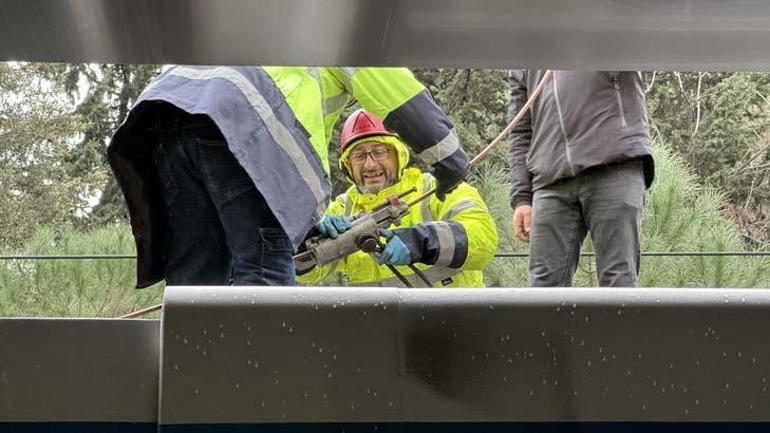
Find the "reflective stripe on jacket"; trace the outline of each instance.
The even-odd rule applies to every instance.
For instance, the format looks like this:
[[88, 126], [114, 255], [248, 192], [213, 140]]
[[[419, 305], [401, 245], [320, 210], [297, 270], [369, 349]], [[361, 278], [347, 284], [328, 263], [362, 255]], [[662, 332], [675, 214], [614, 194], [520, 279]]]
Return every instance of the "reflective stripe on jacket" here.
[[[443, 229], [452, 224], [459, 224], [464, 231], [465, 238], [453, 240], [459, 244], [449, 247], [467, 250], [464, 261], [455, 268], [444, 265], [429, 266], [417, 263], [418, 269], [423, 269], [435, 287], [483, 287], [483, 270], [493, 258], [498, 244], [498, 236], [494, 221], [478, 191], [467, 183], [462, 183], [441, 202], [433, 196], [412, 207], [398, 228], [412, 227], [422, 223], [429, 223], [438, 227], [437, 232], [448, 233]], [[405, 200], [413, 199], [435, 185], [435, 181], [430, 174], [422, 173], [417, 168], [408, 168], [396, 184], [375, 194], [361, 194], [354, 185], [335, 199], [327, 210], [327, 214], [342, 215], [351, 215], [361, 212], [370, 212], [376, 207], [386, 202], [390, 195], [402, 193], [416, 186], [417, 191], [406, 196]], [[344, 274], [349, 285], [396, 287], [404, 286], [386, 267], [378, 265], [374, 259], [366, 253], [359, 251], [333, 264], [316, 268], [306, 274], [297, 277], [299, 283], [317, 283], [333, 272]], [[416, 277], [408, 267], [398, 266], [398, 270], [407, 277], [415, 287], [425, 287], [424, 283]]]
[[328, 171], [328, 153], [327, 148], [333, 129], [345, 108], [351, 102], [356, 101], [365, 109], [383, 119], [387, 128], [398, 133], [425, 164], [432, 165], [460, 151], [459, 140], [449, 120], [433, 101], [428, 91], [407, 68], [271, 67], [264, 67], [265, 72], [272, 77], [299, 121], [310, 134], [310, 139]]
[[152, 151], [157, 142], [151, 131], [156, 125], [160, 102], [170, 104], [189, 113], [207, 115], [214, 121], [227, 140], [230, 149], [252, 179], [296, 248], [327, 206], [331, 194], [327, 149], [332, 130], [346, 104], [354, 97], [365, 108], [385, 117], [416, 152], [422, 153], [428, 162], [452, 156], [448, 151], [461, 152], [451, 124], [424, 88], [406, 68], [226, 67], [220, 66], [176, 66], [165, 71], [143, 91], [124, 122], [117, 130], [108, 148], [109, 161], [126, 199], [137, 248], [137, 287], [145, 287], [163, 279], [165, 266], [164, 249], [165, 215], [154, 173]]

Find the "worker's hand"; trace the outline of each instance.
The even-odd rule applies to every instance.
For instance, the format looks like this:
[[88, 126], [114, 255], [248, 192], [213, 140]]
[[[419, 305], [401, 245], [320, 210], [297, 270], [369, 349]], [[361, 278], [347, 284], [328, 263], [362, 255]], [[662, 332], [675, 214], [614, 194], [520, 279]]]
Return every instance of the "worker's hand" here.
[[376, 255], [378, 263], [382, 264], [397, 265], [408, 265], [412, 263], [411, 253], [404, 242], [393, 232], [390, 230], [380, 229], [379, 234], [389, 240], [388, 241], [384, 250]]
[[530, 238], [532, 205], [520, 205], [515, 209], [513, 217], [513, 227], [515, 236], [521, 241], [528, 242]]
[[334, 215], [326, 214], [316, 226], [317, 229], [324, 235], [333, 239], [338, 237], [342, 233], [348, 230], [351, 226], [351, 220], [346, 216]]
[[433, 165], [433, 173], [437, 180], [436, 191], [436, 196], [440, 201], [444, 201], [446, 194], [450, 192], [460, 184], [464, 180], [470, 169], [469, 160], [465, 152], [459, 147], [454, 153]]

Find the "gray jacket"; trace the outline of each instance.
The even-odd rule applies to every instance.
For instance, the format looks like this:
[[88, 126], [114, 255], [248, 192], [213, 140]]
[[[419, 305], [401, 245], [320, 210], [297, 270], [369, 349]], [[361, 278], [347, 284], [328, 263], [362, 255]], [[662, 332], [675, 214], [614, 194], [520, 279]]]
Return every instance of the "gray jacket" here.
[[[652, 183], [654, 172], [653, 160], [651, 155], [649, 127], [645, 107], [645, 97], [640, 72], [616, 72], [554, 71], [552, 78], [534, 104], [530, 113], [526, 114], [511, 134], [510, 156], [512, 184], [510, 199], [512, 208], [532, 202], [532, 192], [561, 180], [574, 177], [589, 168], [635, 159], [643, 159], [647, 188]], [[524, 104], [541, 79], [545, 70], [517, 70], [511, 72], [512, 96], [509, 115], [511, 119]]]

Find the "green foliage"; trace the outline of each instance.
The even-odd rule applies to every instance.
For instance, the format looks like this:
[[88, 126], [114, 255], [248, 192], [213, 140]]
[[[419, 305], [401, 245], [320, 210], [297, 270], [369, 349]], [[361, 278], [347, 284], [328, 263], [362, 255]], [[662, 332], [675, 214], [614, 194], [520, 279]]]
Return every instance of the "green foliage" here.
[[[72, 225], [83, 228], [125, 221], [123, 197], [112, 176], [106, 160], [106, 143], [126, 114], [130, 105], [160, 68], [150, 65], [88, 65], [0, 63], [0, 210], [0, 227], [8, 228], [0, 232], [0, 246], [18, 246], [41, 225]], [[100, 202], [95, 206], [90, 206], [97, 197]]]
[[[650, 192], [642, 228], [642, 250], [647, 251], [740, 251], [745, 248], [735, 224], [723, 215], [724, 195], [713, 188], [698, 186], [695, 175], [686, 168], [682, 158], [665, 145], [659, 143], [656, 147], [656, 180]], [[689, 287], [761, 287], [770, 285], [770, 259], [764, 258], [729, 257], [661, 257], [644, 259], [640, 284], [644, 286]]]
[[[510, 90], [507, 80], [507, 70], [488, 70], [454, 69], [444, 69], [429, 69], [415, 70], [415, 75], [424, 82], [433, 95], [435, 100], [448, 114], [454, 125], [461, 142], [468, 155], [473, 157], [502, 131], [509, 120], [507, 116]], [[494, 166], [507, 167], [506, 145], [502, 144], [486, 158], [484, 164]]]
[[768, 106], [764, 95], [769, 89], [759, 74], [735, 73], [671, 73], [657, 73], [656, 81], [647, 96], [653, 129], [677, 151], [684, 155], [699, 177], [705, 179], [726, 167], [732, 166], [742, 158], [756, 142], [758, 138], [764, 136], [770, 127], [770, 119], [767, 115]]
[[[513, 212], [508, 198], [510, 185], [508, 171], [501, 167], [496, 167], [489, 165], [482, 165], [474, 176], [470, 179], [470, 183], [478, 189], [495, 221], [499, 238], [498, 251], [521, 253], [528, 253], [528, 247], [525, 243], [518, 241], [513, 234], [512, 223]], [[522, 287], [527, 286], [527, 276], [528, 260], [524, 258], [495, 258], [484, 272], [485, 284], [489, 287]]]
[[[158, 285], [142, 290], [135, 290], [135, 260], [130, 259], [90, 260], [22, 260], [0, 261], [0, 316], [102, 317], [115, 317], [160, 302], [163, 286]], [[41, 228], [26, 242], [21, 250], [13, 250], [14, 254], [35, 255], [74, 255], [131, 254], [134, 245], [130, 230], [126, 225], [113, 225], [86, 232], [77, 231], [70, 228], [59, 229]]]
[[44, 224], [63, 225], [70, 224], [73, 216], [85, 208], [87, 195], [92, 192], [89, 186], [91, 182], [101, 177], [98, 173], [86, 173], [77, 177], [72, 175], [64, 161], [72, 148], [72, 140], [79, 132], [82, 125], [78, 116], [69, 113], [62, 86], [41, 76], [35, 65], [23, 65], [0, 63], [0, 228], [0, 246], [19, 246], [25, 239], [29, 238], [37, 227]]
[[750, 246], [770, 245], [770, 191], [770, 107], [767, 96], [770, 91], [770, 81], [767, 74], [746, 73], [672, 72], [647, 73], [649, 88], [647, 100], [653, 131], [675, 151], [682, 155], [692, 168], [699, 182], [722, 191], [728, 205], [727, 210], [732, 219], [741, 224], [741, 233]]

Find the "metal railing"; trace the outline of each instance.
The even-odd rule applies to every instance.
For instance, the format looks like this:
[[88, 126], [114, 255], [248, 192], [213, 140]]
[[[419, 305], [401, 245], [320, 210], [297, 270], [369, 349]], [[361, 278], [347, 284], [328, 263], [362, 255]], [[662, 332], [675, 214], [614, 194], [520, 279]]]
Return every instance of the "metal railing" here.
[[[662, 251], [656, 252], [642, 252], [641, 257], [770, 257], [770, 251], [766, 252], [752, 251]], [[135, 259], [137, 255], [129, 254], [95, 254], [73, 255], [38, 255], [17, 254], [13, 255], [0, 255], [0, 260], [118, 260]], [[495, 258], [528, 258], [530, 253], [508, 252], [499, 252], [494, 255]], [[592, 257], [596, 254], [592, 252], [582, 252], [580, 256], [587, 257]]]

